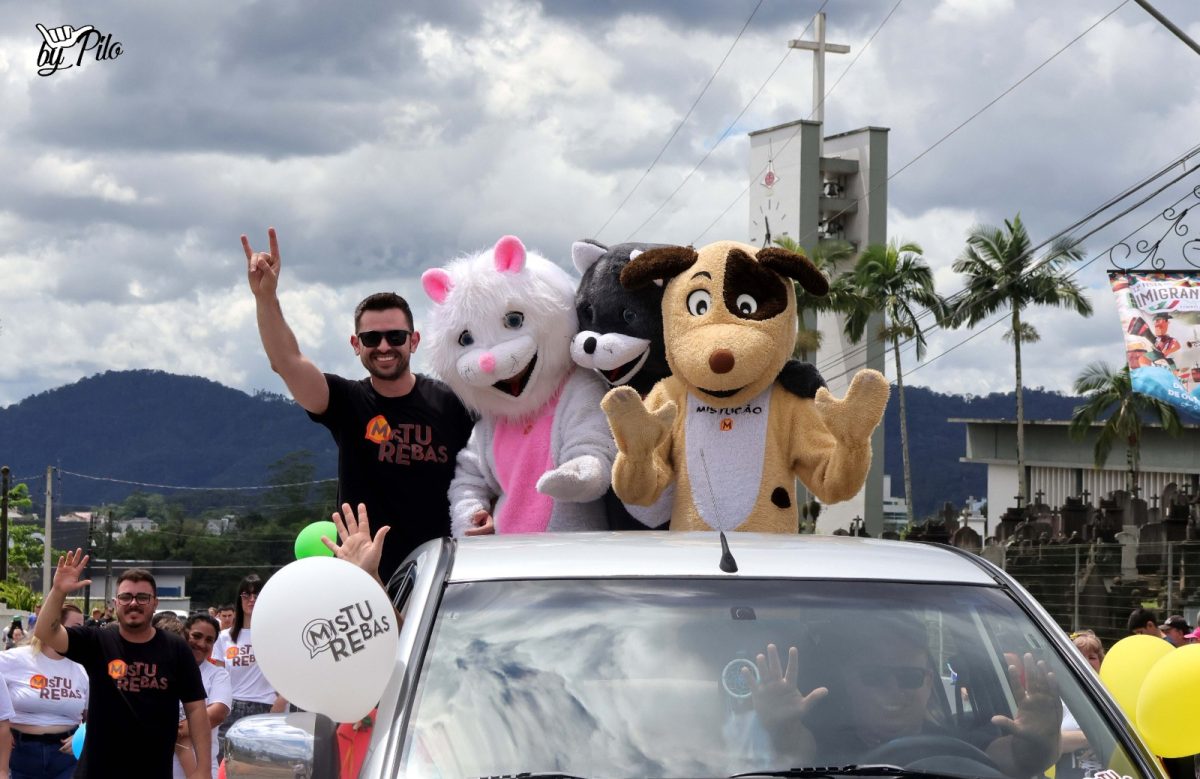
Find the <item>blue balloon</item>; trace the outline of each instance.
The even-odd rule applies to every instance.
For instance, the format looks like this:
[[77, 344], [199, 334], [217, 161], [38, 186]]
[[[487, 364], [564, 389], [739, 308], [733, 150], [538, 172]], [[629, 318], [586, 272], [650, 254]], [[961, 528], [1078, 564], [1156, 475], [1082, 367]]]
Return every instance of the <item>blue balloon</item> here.
[[80, 759], [83, 749], [86, 736], [86, 724], [81, 724], [74, 733], [72, 740], [72, 751], [76, 760]]

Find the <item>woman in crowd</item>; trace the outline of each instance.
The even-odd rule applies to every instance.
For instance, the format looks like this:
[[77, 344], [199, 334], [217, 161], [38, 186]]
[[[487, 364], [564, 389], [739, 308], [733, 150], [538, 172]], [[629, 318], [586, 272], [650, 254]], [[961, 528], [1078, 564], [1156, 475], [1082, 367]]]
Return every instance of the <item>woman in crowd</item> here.
[[1071, 634], [1071, 638], [1074, 644], [1087, 661], [1094, 671], [1098, 672], [1105, 656], [1105, 650], [1097, 635], [1091, 630], [1083, 630]]
[[257, 666], [251, 637], [254, 606], [262, 584], [261, 577], [250, 573], [239, 583], [239, 596], [235, 606], [234, 622], [232, 627], [220, 633], [213, 651], [213, 658], [224, 663], [230, 677], [233, 695], [233, 704], [229, 715], [221, 724], [219, 733], [223, 748], [224, 737], [228, 730], [238, 719], [248, 715], [284, 711], [288, 702], [276, 693]]
[[[16, 779], [66, 779], [74, 773], [76, 763], [71, 746], [72, 736], [82, 720], [88, 700], [88, 677], [84, 668], [33, 638], [29, 644], [0, 654], [0, 673], [14, 712], [10, 721], [11, 735], [8, 745], [0, 730], [0, 774]], [[85, 617], [78, 607], [68, 603], [63, 606], [59, 619], [65, 627], [82, 626]]]
[[[190, 616], [183, 624], [183, 634], [199, 667], [206, 695], [206, 706], [210, 725], [214, 732], [211, 743], [213, 775], [216, 778], [218, 767], [218, 745], [215, 731], [227, 717], [232, 706], [232, 694], [229, 674], [225, 667], [211, 656], [219, 631], [219, 623], [206, 613]], [[174, 771], [174, 779], [184, 779], [194, 767], [194, 758], [187, 721], [181, 716]], [[190, 765], [182, 765], [180, 755], [186, 756]]]
[[9, 650], [21, 644], [25, 639], [25, 633], [21, 623], [20, 618], [16, 618], [5, 632], [4, 639], [4, 649]]

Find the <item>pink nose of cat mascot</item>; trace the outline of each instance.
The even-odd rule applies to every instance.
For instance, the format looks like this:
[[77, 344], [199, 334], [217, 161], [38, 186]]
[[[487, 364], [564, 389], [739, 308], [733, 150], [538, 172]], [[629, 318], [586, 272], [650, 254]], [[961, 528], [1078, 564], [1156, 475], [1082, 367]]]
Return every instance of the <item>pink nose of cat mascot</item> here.
[[423, 273], [422, 285], [434, 305], [427, 340], [434, 370], [480, 418], [459, 458], [450, 490], [452, 531], [458, 536], [486, 522], [487, 512], [494, 518], [496, 533], [605, 529], [603, 497], [609, 486], [615, 446], [600, 404], [605, 387], [591, 371], [577, 370], [570, 356], [571, 341], [578, 329], [574, 303], [575, 283], [562, 268], [525, 248], [517, 237], [505, 236], [489, 249]]

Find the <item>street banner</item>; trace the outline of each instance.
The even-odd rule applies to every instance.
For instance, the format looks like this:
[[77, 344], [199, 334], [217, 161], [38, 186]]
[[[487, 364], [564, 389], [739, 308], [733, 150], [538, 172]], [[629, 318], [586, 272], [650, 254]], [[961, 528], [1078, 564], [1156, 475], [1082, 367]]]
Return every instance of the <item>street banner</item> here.
[[1200, 419], [1200, 272], [1109, 271], [1110, 285], [1115, 295], [1124, 335], [1127, 362], [1134, 391], [1168, 402], [1189, 415]]

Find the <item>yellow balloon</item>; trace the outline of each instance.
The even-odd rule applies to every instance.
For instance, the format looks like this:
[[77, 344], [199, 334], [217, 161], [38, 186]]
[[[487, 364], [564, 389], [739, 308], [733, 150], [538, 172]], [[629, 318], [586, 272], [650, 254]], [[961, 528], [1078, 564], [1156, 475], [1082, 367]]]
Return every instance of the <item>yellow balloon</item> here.
[[1099, 674], [1101, 680], [1131, 722], [1137, 723], [1137, 708], [1139, 695], [1145, 678], [1157, 661], [1174, 651], [1173, 645], [1161, 638], [1147, 635], [1132, 635], [1117, 642], [1107, 653], [1102, 663]]
[[1200, 645], [1187, 645], [1174, 650], [1156, 663], [1145, 677], [1137, 705], [1137, 727], [1147, 744], [1155, 754], [1164, 757], [1183, 757], [1200, 753], [1200, 711], [1190, 704], [1200, 696]]

